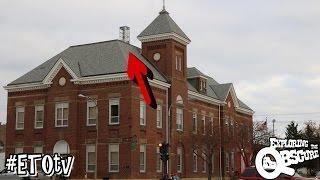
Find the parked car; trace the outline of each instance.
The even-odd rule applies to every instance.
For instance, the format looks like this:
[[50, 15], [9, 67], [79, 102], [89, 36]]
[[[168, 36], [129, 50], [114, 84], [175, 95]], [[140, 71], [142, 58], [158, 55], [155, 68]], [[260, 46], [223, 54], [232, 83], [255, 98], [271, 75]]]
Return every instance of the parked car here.
[[[243, 173], [240, 175], [239, 180], [264, 180], [264, 178], [259, 174], [254, 166], [253, 166], [245, 169]], [[303, 177], [296, 172], [293, 176], [289, 176], [284, 174], [280, 174], [279, 177], [276, 178], [276, 180], [308, 180], [313, 178], [307, 178]]]
[[316, 173], [316, 177], [315, 178], [316, 180], [320, 180], [320, 171]]

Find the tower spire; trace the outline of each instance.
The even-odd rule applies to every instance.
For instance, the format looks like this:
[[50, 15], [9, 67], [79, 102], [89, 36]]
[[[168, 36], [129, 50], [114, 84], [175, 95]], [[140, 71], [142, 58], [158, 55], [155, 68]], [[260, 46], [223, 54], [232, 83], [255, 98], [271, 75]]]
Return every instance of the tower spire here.
[[165, 0], [163, 0], [163, 10], [165, 10]]

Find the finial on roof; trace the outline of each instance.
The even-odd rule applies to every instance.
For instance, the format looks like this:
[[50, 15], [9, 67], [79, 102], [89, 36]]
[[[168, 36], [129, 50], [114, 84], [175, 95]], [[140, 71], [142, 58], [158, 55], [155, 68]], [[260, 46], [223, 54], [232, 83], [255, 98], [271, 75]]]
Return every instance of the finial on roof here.
[[165, 6], [165, 0], [163, 0], [163, 9], [158, 13], [161, 14], [170, 14], [166, 11]]
[[163, 0], [163, 10], [165, 10], [165, 0]]

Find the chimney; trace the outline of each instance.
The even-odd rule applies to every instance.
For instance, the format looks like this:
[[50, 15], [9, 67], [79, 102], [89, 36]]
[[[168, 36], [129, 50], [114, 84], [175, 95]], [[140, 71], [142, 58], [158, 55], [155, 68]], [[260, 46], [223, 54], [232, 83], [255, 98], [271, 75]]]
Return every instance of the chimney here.
[[121, 26], [119, 29], [119, 39], [127, 43], [130, 43], [130, 27], [126, 26]]

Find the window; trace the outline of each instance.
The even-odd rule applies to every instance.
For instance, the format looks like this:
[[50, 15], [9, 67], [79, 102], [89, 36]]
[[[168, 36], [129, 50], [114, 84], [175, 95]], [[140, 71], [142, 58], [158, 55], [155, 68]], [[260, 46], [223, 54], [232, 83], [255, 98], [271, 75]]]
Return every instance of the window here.
[[156, 167], [156, 171], [158, 172], [162, 172], [162, 160], [160, 158], [160, 149], [161, 148], [157, 147], [156, 152], [156, 162], [157, 160], [156, 164], [157, 162]]
[[55, 126], [58, 127], [64, 127], [68, 126], [68, 120], [69, 108], [69, 104], [67, 103], [57, 103], [56, 106], [56, 110], [55, 114], [56, 114], [55, 122]]
[[235, 171], [235, 167], [234, 156], [234, 152], [231, 152], [230, 157], [230, 159], [231, 163], [230, 161], [231, 167], [232, 172], [234, 169]]
[[35, 127], [36, 129], [43, 128], [44, 116], [44, 106], [42, 105], [38, 105], [40, 106], [35, 106]]
[[113, 125], [114, 124], [119, 124], [119, 123], [120, 117], [119, 119], [120, 111], [120, 106], [119, 99], [110, 99], [109, 102], [109, 124]]
[[229, 158], [229, 154], [227, 151], [225, 154], [225, 170], [228, 171], [229, 171], [229, 161], [230, 163]]
[[146, 123], [146, 106], [144, 101], [140, 101], [140, 125], [144, 125], [145, 127]]
[[180, 173], [182, 172], [182, 165], [183, 167], [182, 161], [183, 163], [182, 158], [182, 148], [178, 147], [180, 148], [177, 148], [177, 172]]
[[206, 127], [205, 129], [206, 124], [205, 120], [206, 118], [204, 114], [202, 117], [202, 133], [205, 134], [206, 134]]
[[119, 144], [110, 144], [109, 147], [109, 156], [108, 154], [109, 160], [109, 172], [119, 172]]
[[197, 115], [194, 111], [193, 113], [192, 120], [192, 129], [194, 133], [197, 133]]
[[[44, 154], [43, 153], [43, 146], [38, 146], [40, 145], [34, 147], [34, 153]], [[41, 171], [40, 172], [42, 171], [41, 165], [41, 161], [39, 160], [36, 161], [37, 171]]]
[[176, 121], [177, 125], [177, 130], [182, 131], [183, 131], [183, 109], [179, 108], [177, 108], [176, 111], [176, 119], [177, 117]]
[[159, 103], [157, 106], [157, 128], [162, 128], [162, 107]]
[[19, 130], [25, 129], [24, 128], [24, 117], [25, 111], [24, 107], [17, 107], [16, 110], [16, 129]]
[[176, 70], [181, 71], [182, 71], [182, 56], [180, 55], [176, 55]]
[[193, 172], [197, 172], [197, 151], [195, 150], [193, 150]]
[[95, 145], [87, 145], [86, 148], [86, 172], [94, 172], [96, 168], [96, 149]]
[[96, 124], [98, 116], [97, 101], [88, 101], [87, 104], [87, 126], [97, 125]]
[[43, 146], [35, 146], [34, 149], [34, 153], [38, 153], [42, 154], [43, 152]]
[[214, 133], [214, 130], [213, 117], [210, 117], [210, 121], [211, 135], [215, 134]]
[[145, 144], [141, 144], [140, 147], [139, 162], [140, 168], [140, 172], [146, 172], [146, 146]]
[[207, 160], [206, 156], [203, 152], [202, 154], [203, 161], [202, 172], [205, 173], [206, 172], [207, 164], [206, 160]]
[[215, 157], [214, 152], [212, 155], [212, 173], [214, 173], [214, 169]]
[[15, 150], [15, 154], [23, 153], [23, 147], [16, 147]]

